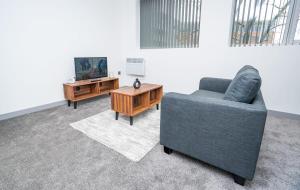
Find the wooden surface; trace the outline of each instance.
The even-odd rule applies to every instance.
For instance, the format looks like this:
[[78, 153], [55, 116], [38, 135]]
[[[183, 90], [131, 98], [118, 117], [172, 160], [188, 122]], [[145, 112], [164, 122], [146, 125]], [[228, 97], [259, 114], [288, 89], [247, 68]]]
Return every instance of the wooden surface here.
[[[83, 80], [77, 81], [73, 83], [65, 83], [65, 85], [69, 86], [73, 86], [73, 87], [85, 85], [90, 84], [96, 84], [100, 82], [110, 81], [114, 80], [118, 80], [118, 78], [112, 77], [103, 77], [105, 78], [95, 79]], [[99, 80], [100, 81], [95, 81], [95, 80]], [[92, 82], [93, 81], [95, 82]]]
[[114, 90], [119, 88], [119, 79], [117, 78], [111, 78], [107, 77], [105, 78], [101, 78], [101, 80], [92, 82], [93, 80], [97, 80], [98, 79], [87, 80], [77, 81], [73, 83], [67, 83], [63, 84], [64, 88], [64, 91], [65, 99], [70, 101], [75, 102], [91, 98], [110, 93], [110, 91]]
[[131, 96], [135, 96], [139, 94], [141, 94], [147, 92], [151, 90], [157, 89], [162, 87], [162, 85], [153, 84], [143, 83], [139, 89], [135, 89], [132, 87], [127, 86], [119, 88], [119, 89], [111, 91], [113, 92], [111, 93], [115, 93]]
[[121, 113], [128, 116], [134, 116], [154, 106], [155, 105], [160, 103], [163, 93], [163, 87], [162, 85], [150, 84], [141, 84], [143, 85], [139, 89], [135, 89], [132, 87], [123, 87], [119, 89], [111, 91], [111, 103], [112, 109], [116, 112]]

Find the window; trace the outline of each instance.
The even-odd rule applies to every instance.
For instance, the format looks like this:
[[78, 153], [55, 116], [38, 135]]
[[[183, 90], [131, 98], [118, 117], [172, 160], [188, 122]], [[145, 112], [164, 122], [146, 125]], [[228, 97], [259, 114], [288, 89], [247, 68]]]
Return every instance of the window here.
[[231, 46], [252, 45], [264, 45], [299, 44], [300, 40], [300, 28], [299, 24], [300, 2], [299, 0], [234, 0], [235, 2], [234, 17], [231, 40]]
[[300, 14], [297, 21], [297, 25], [295, 37], [294, 39], [296, 43], [300, 44]]
[[201, 7], [201, 0], [140, 0], [140, 46], [142, 49], [161, 48], [194, 48], [199, 47], [200, 19]]

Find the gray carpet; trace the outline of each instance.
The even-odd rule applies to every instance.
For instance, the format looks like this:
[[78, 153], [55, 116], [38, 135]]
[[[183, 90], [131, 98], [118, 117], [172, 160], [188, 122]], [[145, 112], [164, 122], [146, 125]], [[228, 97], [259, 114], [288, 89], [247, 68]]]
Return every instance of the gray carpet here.
[[21, 189], [47, 189], [51, 190], [60, 189], [165, 189], [231, 189], [300, 189], [300, 121], [272, 116], [268, 116], [264, 138], [254, 180], [246, 183], [245, 187], [234, 184], [231, 176], [227, 173], [176, 152], [170, 155], [164, 154], [161, 146], [157, 145], [139, 162], [133, 162], [118, 153], [95, 141], [78, 131], [73, 129], [69, 124], [109, 109], [109, 98], [105, 97], [80, 104], [77, 110], [63, 106], [39, 112], [0, 122], [0, 189], [8, 190]]

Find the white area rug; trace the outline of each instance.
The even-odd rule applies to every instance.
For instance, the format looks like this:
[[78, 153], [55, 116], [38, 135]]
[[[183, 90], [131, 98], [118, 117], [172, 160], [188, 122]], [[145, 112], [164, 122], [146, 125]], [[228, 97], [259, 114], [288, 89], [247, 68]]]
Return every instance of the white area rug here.
[[121, 113], [118, 120], [115, 120], [115, 112], [109, 110], [90, 117], [77, 122], [71, 124], [72, 127], [80, 131], [85, 134], [89, 137], [120, 153], [129, 159], [136, 162], [140, 161], [159, 141], [160, 123], [160, 111], [155, 109], [151, 109], [134, 117], [134, 121], [132, 126], [130, 126], [129, 121], [129, 117], [123, 116]]

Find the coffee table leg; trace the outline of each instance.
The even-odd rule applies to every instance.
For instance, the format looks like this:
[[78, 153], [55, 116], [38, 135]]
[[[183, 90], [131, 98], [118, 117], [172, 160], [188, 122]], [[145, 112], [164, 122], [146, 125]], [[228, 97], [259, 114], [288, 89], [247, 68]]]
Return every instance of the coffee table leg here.
[[133, 125], [133, 118], [134, 117], [130, 116], [130, 125]]
[[77, 101], [75, 101], [73, 102], [74, 106], [74, 109], [77, 109]]
[[156, 107], [158, 111], [159, 109], [159, 104], [156, 104]]
[[119, 112], [116, 112], [115, 119], [118, 120]]

